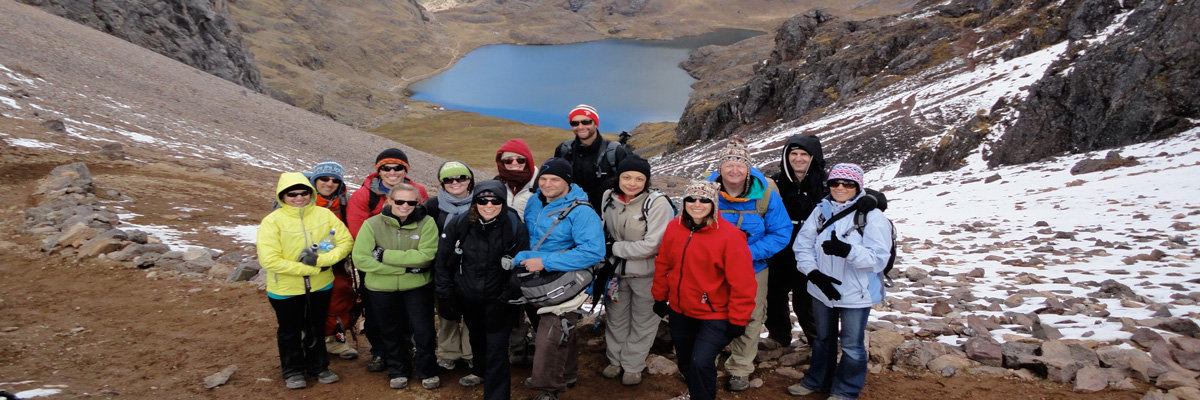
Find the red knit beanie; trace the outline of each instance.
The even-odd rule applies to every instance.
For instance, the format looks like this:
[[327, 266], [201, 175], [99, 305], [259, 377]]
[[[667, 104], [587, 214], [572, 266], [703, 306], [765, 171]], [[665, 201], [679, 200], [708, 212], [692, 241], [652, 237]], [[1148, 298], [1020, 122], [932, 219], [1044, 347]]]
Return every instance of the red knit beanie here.
[[580, 104], [571, 110], [568, 116], [568, 121], [570, 121], [577, 116], [585, 116], [593, 120], [595, 125], [598, 127], [600, 123], [599, 117], [597, 112], [595, 108], [591, 106], [584, 104]]

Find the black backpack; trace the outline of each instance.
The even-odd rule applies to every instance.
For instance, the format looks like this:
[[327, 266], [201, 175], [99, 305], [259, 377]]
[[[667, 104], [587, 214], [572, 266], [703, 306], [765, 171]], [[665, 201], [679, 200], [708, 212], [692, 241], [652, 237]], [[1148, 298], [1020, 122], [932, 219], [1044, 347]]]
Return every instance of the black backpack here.
[[[863, 207], [862, 199], [855, 206], [842, 211], [827, 218], [821, 213], [818, 214], [818, 234], [830, 226], [836, 221], [854, 212], [854, 226], [861, 236], [862, 235], [866, 224], [866, 214], [873, 209], [878, 209], [885, 212], [887, 208], [887, 199], [883, 192], [867, 188], [863, 199], [869, 197], [876, 202], [875, 207]], [[891, 226], [892, 238], [890, 252], [890, 256], [882, 273], [886, 287], [891, 287], [893, 283], [889, 275], [894, 266], [897, 254], [897, 248], [896, 243], [897, 235], [894, 223], [890, 219], [891, 218], [885, 218]]]
[[[598, 156], [595, 161], [594, 168], [597, 178], [604, 178], [607, 174], [602, 171], [600, 167], [600, 162], [602, 158], [607, 160], [609, 165], [614, 171], [617, 167], [616, 153], [618, 148], [622, 146], [620, 143], [606, 140], [607, 145], [603, 151], [603, 157]], [[571, 139], [563, 142], [558, 146], [556, 153], [569, 162], [573, 163], [573, 151], [575, 139]]]
[[[524, 304], [528, 304], [538, 307], [545, 307], [558, 305], [574, 298], [593, 284], [595, 265], [572, 271], [553, 271], [545, 270], [537, 272], [518, 272], [513, 275], [517, 285], [520, 289]], [[555, 222], [546, 232], [537, 243], [531, 246], [531, 250], [537, 250], [553, 230], [571, 211], [580, 206], [592, 207], [589, 202], [582, 200], [575, 200], [570, 206], [554, 215]]]

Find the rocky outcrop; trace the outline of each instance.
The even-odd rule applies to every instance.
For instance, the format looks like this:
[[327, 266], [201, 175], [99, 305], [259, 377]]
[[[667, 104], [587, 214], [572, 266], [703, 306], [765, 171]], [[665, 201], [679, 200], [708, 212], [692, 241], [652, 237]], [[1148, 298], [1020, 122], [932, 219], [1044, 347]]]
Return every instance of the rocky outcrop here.
[[252, 55], [244, 44], [235, 23], [230, 19], [229, 8], [225, 0], [171, 0], [150, 2], [125, 0], [91, 1], [71, 0], [20, 0], [51, 13], [91, 27], [243, 86], [259, 92], [263, 90], [258, 70], [254, 64]]
[[[1200, 58], [1200, 32], [1193, 28], [1200, 25], [1200, 2], [1189, 1], [1151, 0], [1146, 1], [1088, 0], [1071, 15], [1064, 34], [1076, 44], [1065, 58], [1051, 66], [1044, 78], [1031, 88], [1028, 99], [1016, 107], [1019, 117], [995, 145], [988, 160], [990, 166], [1030, 162], [1063, 152], [1081, 152], [1107, 148], [1167, 137], [1195, 125], [1187, 120], [1200, 117]], [[1103, 29], [1113, 19], [1105, 17], [1128, 12], [1126, 25], [1101, 44], [1089, 48], [1077, 41], [1087, 34]]]

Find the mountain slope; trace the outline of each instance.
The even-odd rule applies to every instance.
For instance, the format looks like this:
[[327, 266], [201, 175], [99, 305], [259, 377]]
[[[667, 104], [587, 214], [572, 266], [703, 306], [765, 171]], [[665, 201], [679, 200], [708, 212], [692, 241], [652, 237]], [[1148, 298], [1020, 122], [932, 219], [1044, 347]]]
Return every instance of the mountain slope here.
[[[811, 133], [822, 137], [834, 161], [853, 160], [872, 167], [903, 159], [902, 175], [957, 169], [975, 155], [987, 157], [992, 164], [1027, 162], [1065, 151], [1085, 151], [1161, 137], [1187, 129], [1200, 114], [1200, 99], [1182, 94], [1197, 92], [1195, 32], [1183, 27], [1200, 24], [1198, 2], [1152, 1], [1024, 1], [923, 3], [907, 14], [864, 21], [843, 21], [823, 12], [810, 12], [789, 19], [776, 34], [775, 49], [746, 84], [724, 93], [693, 96], [676, 132], [680, 147], [698, 143], [665, 159], [670, 169], [692, 171], [699, 152], [715, 145], [710, 140], [736, 134], [750, 137], [763, 152], [780, 144], [787, 133]], [[1043, 135], [1046, 127], [1052, 128], [1053, 137]]]

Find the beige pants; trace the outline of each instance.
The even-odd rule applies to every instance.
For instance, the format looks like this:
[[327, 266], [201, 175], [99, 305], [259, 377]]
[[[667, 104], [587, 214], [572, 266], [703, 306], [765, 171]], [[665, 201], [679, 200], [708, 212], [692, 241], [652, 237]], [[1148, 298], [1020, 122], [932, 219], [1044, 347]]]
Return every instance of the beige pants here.
[[757, 290], [754, 309], [744, 335], [733, 340], [730, 344], [731, 356], [726, 360], [725, 367], [731, 376], [747, 376], [754, 372], [754, 359], [757, 354], [759, 339], [763, 324], [766, 304], [767, 285], [769, 278], [769, 268], [756, 274]]
[[622, 367], [625, 372], [642, 372], [646, 367], [646, 360], [658, 330], [658, 323], [661, 319], [653, 311], [653, 299], [651, 292], [654, 277], [638, 277], [636, 278], [620, 278], [618, 290], [618, 301], [606, 301], [607, 322], [605, 335], [606, 355], [610, 364]]
[[469, 333], [466, 325], [457, 321], [452, 321], [439, 317], [437, 319], [437, 343], [436, 356], [440, 359], [453, 360], [457, 360], [461, 359], [468, 360], [472, 359], [472, 353], [469, 341]]

